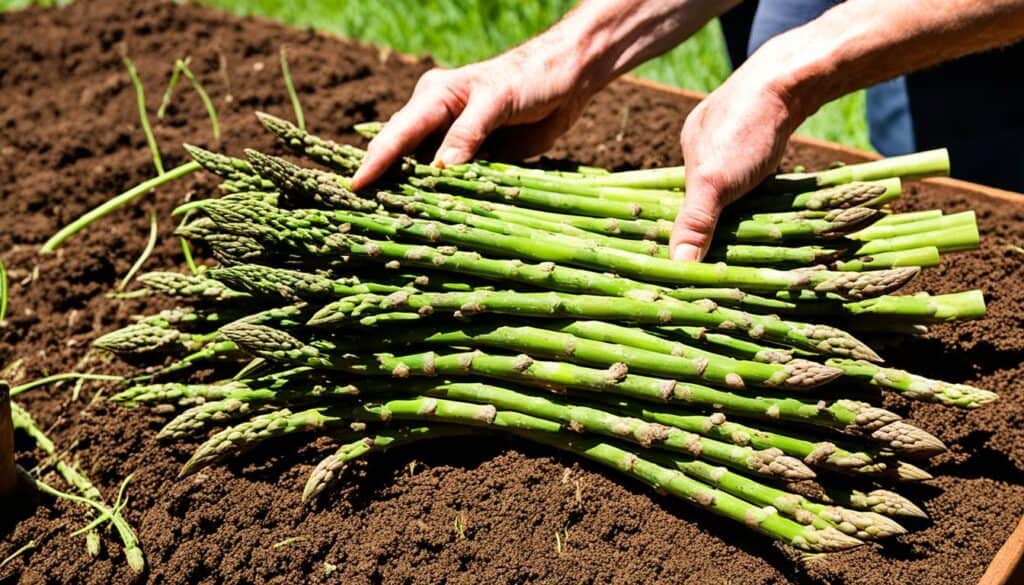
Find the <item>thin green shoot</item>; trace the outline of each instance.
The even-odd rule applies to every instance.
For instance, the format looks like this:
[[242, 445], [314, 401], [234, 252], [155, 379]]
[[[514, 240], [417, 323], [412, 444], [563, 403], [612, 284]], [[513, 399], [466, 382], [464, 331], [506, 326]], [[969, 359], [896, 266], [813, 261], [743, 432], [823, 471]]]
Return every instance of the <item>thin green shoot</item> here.
[[[198, 274], [200, 270], [195, 261], [192, 252], [190, 244], [187, 238], [179, 236], [179, 240], [184, 258], [187, 266], [192, 274]], [[180, 223], [179, 222], [178, 228], [183, 227], [187, 222], [190, 216], [187, 212]]]
[[6, 315], [8, 303], [8, 279], [5, 267], [2, 261], [0, 261], [0, 321], [3, 321]]
[[176, 61], [176, 69], [180, 71], [188, 80], [202, 101], [207, 111], [211, 124], [213, 136], [216, 141], [220, 141], [220, 128], [217, 113], [212, 101], [202, 85], [189, 68], [189, 59]]
[[40, 250], [41, 254], [51, 253], [72, 236], [97, 220], [126, 205], [157, 187], [165, 184], [199, 170], [201, 166], [196, 161], [190, 161], [137, 185], [122, 193], [108, 200], [80, 217], [60, 230], [46, 242]]
[[[1019, 246], [1015, 245], [1007, 245], [1007, 250], [1013, 252], [1017, 254], [1024, 255], [1024, 247]], [[4, 313], [0, 309], [0, 319], [2, 319], [2, 314]], [[2, 268], [2, 265], [0, 265], [0, 268]]]
[[303, 113], [292, 79], [286, 55], [286, 50], [283, 45], [280, 49], [280, 64], [282, 73], [287, 91], [295, 113], [296, 123], [301, 130], [305, 131], [306, 127]]
[[145, 95], [143, 85], [134, 64], [125, 53], [122, 58], [130, 77], [135, 90], [141, 125], [145, 134], [147, 142], [153, 158], [153, 162], [158, 175], [163, 175], [165, 171], [163, 165], [158, 145], [149, 121], [145, 101]]
[[[173, 66], [169, 81], [164, 93], [159, 107], [157, 113], [157, 118], [162, 120], [165, 115], [175, 89], [180, 80], [181, 71], [176, 62], [174, 68]], [[186, 57], [185, 62], [189, 62], [190, 57]]]
[[128, 286], [151, 255], [155, 247], [158, 234], [158, 217], [155, 209], [151, 209], [150, 214], [150, 230], [146, 246], [137, 260], [131, 267], [118, 287], [117, 291], [123, 291]]
[[21, 385], [12, 387], [9, 392], [12, 397], [33, 389], [50, 384], [63, 381], [83, 379], [97, 381], [115, 381], [120, 382], [124, 380], [122, 376], [99, 374], [81, 373], [71, 372], [46, 376]]
[[34, 549], [37, 545], [34, 540], [31, 540], [24, 545], [20, 547], [0, 562], [0, 569], [1, 569], [15, 559], [29, 550]]

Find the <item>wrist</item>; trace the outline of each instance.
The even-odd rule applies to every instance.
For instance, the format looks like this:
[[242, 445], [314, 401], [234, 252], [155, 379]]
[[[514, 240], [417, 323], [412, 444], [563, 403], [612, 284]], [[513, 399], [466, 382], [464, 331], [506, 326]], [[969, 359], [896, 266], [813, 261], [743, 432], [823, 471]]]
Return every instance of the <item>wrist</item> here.
[[754, 71], [763, 89], [779, 97], [793, 120], [794, 128], [825, 104], [843, 95], [846, 91], [839, 82], [836, 73], [839, 56], [833, 44], [827, 40], [812, 37], [812, 32], [803, 27], [775, 37], [763, 45], [743, 67]]

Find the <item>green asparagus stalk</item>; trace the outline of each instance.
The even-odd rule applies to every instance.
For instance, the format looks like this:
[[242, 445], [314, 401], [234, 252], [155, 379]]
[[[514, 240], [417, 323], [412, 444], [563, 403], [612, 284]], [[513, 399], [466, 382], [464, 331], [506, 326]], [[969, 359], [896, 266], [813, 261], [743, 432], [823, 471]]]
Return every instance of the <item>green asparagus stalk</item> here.
[[272, 191], [276, 189], [274, 183], [259, 176], [250, 164], [244, 160], [212, 152], [190, 144], [183, 144], [184, 148], [191, 158], [209, 172], [235, 184], [243, 191]]
[[274, 134], [285, 144], [296, 152], [308, 156], [317, 161], [346, 174], [353, 174], [358, 168], [364, 155], [363, 150], [347, 145], [341, 145], [329, 140], [325, 140], [313, 135], [282, 119], [262, 112], [257, 112], [256, 116], [263, 125]]
[[840, 371], [822, 367], [818, 363], [801, 359], [792, 359], [784, 364], [773, 364], [735, 359], [657, 336], [640, 329], [606, 322], [577, 320], [553, 325], [548, 328], [586, 339], [632, 347], [676, 357], [707, 361], [704, 376], [710, 377], [709, 372], [719, 369], [723, 372], [719, 377], [724, 380], [738, 375], [742, 382], [731, 387], [759, 386], [763, 387], [799, 390], [820, 386], [836, 379], [841, 375]]
[[371, 199], [363, 199], [348, 189], [348, 182], [336, 175], [322, 171], [300, 167], [284, 159], [263, 154], [255, 150], [247, 149], [245, 154], [256, 173], [273, 184], [279, 191], [294, 197], [294, 207], [324, 206], [363, 210], [373, 210], [377, 208], [377, 203]]
[[502, 411], [511, 411], [562, 423], [574, 431], [605, 435], [640, 445], [689, 454], [761, 476], [790, 480], [808, 479], [815, 476], [814, 472], [800, 461], [785, 455], [780, 449], [770, 448], [761, 450], [710, 439], [697, 434], [657, 424], [649, 424], [639, 419], [614, 415], [592, 407], [551, 399], [517, 390], [479, 383], [440, 383], [412, 384], [411, 389], [421, 394], [446, 400], [489, 405]]
[[667, 247], [648, 240], [633, 240], [611, 237], [593, 233], [555, 223], [550, 230], [545, 224], [545, 220], [530, 220], [531, 226], [516, 222], [509, 222], [467, 212], [455, 207], [447, 208], [417, 201], [413, 198], [384, 193], [379, 193], [377, 198], [387, 207], [418, 216], [452, 224], [463, 224], [505, 235], [527, 237], [538, 235], [555, 238], [562, 237], [571, 238], [568, 242], [574, 245], [586, 245], [587, 240], [600, 245], [635, 253], [667, 258], [668, 254]]
[[794, 349], [788, 348], [767, 346], [749, 340], [736, 338], [727, 334], [712, 332], [703, 327], [685, 326], [664, 326], [656, 328], [659, 333], [666, 334], [671, 338], [691, 340], [718, 353], [756, 362], [771, 364], [784, 364], [794, 360]]
[[[493, 326], [475, 326], [458, 329], [405, 329], [378, 340], [383, 344], [427, 344], [460, 347], [495, 347], [512, 351], [528, 351], [532, 354], [611, 368], [618, 371], [614, 388], [648, 400], [663, 402], [676, 401], [705, 405], [724, 412], [769, 421], [786, 420], [829, 428], [881, 441], [897, 452], [926, 456], [946, 450], [940, 440], [902, 421], [899, 415], [865, 403], [846, 399], [810, 404], [795, 399], [743, 396], [694, 384], [684, 384], [675, 381], [680, 368], [693, 370], [693, 361], [638, 349], [581, 339], [565, 334], [527, 327]], [[263, 326], [238, 323], [226, 327], [221, 331], [251, 353], [270, 359], [321, 368], [338, 368], [346, 361], [346, 352], [327, 339], [308, 344], [283, 331]], [[609, 387], [608, 371], [562, 365], [548, 376], [560, 376], [559, 372], [569, 372], [569, 384], [579, 375], [593, 375], [593, 382], [586, 387]], [[622, 377], [622, 369], [668, 376], [669, 381], [633, 375]]]
[[943, 216], [943, 211], [939, 209], [933, 209], [931, 210], [917, 211], [913, 212], [893, 213], [889, 214], [875, 222], [874, 226], [895, 225], [916, 221], [934, 219]]
[[933, 218], [910, 222], [877, 226], [870, 226], [848, 236], [849, 238], [862, 241], [869, 241], [883, 239], [888, 239], [915, 234], [932, 232], [954, 228], [976, 225], [976, 216], [973, 210]]
[[857, 379], [869, 384], [893, 390], [908, 398], [920, 401], [933, 402], [968, 409], [973, 409], [992, 402], [998, 399], [998, 395], [993, 392], [967, 385], [933, 380], [898, 369], [880, 367], [872, 363], [858, 360], [830, 359], [827, 363], [843, 370], [846, 376]]
[[353, 422], [387, 422], [392, 420], [413, 421], [436, 421], [483, 427], [502, 428], [524, 428], [549, 433], [558, 433], [563, 426], [556, 422], [515, 412], [500, 411], [491, 405], [475, 404], [422, 396], [389, 400], [379, 403], [365, 403], [352, 406], [335, 405], [328, 407], [317, 407], [297, 412], [286, 409], [271, 412], [223, 430], [214, 435], [199, 447], [181, 470], [181, 476], [188, 475], [227, 456], [249, 449], [272, 438], [304, 432], [320, 432], [330, 429], [343, 428]]
[[[891, 238], [880, 238], [866, 242], [855, 251], [855, 255], [870, 255], [888, 252], [933, 246], [937, 248], [941, 254], [976, 249], [980, 241], [977, 225], [968, 225], [934, 231], [924, 231]], [[911, 225], [924, 222], [915, 222]]]
[[185, 410], [165, 425], [157, 434], [158, 439], [180, 440], [206, 429], [208, 425], [228, 422], [267, 412], [274, 409], [266, 404], [257, 403], [231, 398], [198, 404]]
[[[514, 223], [541, 230], [584, 238], [594, 236], [623, 235], [621, 225], [610, 223], [616, 220], [603, 221], [584, 216], [576, 216], [539, 211], [488, 201], [420, 190], [404, 184], [402, 190], [405, 197], [415, 202], [426, 204], [445, 209], [453, 209], [510, 223]], [[651, 240], [661, 232], [670, 229], [670, 225], [663, 228], [655, 223], [649, 222], [628, 228], [626, 234]], [[382, 193], [377, 197], [397, 198], [392, 194]], [[624, 238], [605, 238], [598, 241], [619, 241]], [[577, 227], [581, 220], [585, 227]], [[651, 253], [649, 248], [641, 253]], [[653, 229], [655, 234], [648, 233]]]
[[573, 437], [561, 434], [546, 434], [521, 431], [517, 433], [532, 440], [577, 454], [636, 478], [658, 490], [666, 492], [712, 512], [742, 523], [752, 529], [803, 550], [813, 552], [824, 552], [841, 550], [860, 545], [861, 541], [830, 526], [822, 528], [797, 523], [782, 516], [776, 509], [771, 507], [761, 508], [726, 492], [689, 477], [677, 469], [669, 469], [646, 460], [638, 452], [621, 448], [599, 439], [587, 437]]
[[239, 301], [251, 299], [250, 295], [229, 289], [222, 283], [203, 275], [182, 274], [170, 272], [149, 272], [138, 277], [138, 281], [142, 283], [146, 288], [166, 296], [199, 299], [206, 301]]
[[93, 342], [93, 347], [109, 352], [124, 358], [158, 353], [168, 355], [198, 351], [218, 337], [218, 333], [196, 334], [184, 332], [172, 327], [165, 327], [147, 323], [136, 323], [101, 336]]
[[812, 173], [793, 173], [777, 175], [769, 179], [765, 185], [765, 189], [776, 192], [797, 192], [812, 188], [845, 184], [856, 181], [870, 181], [894, 177], [901, 177], [905, 179], [933, 176], [948, 176], [950, 167], [948, 151], [944, 148], [926, 151], [861, 163], [851, 164]]
[[[321, 328], [336, 328], [354, 320], [367, 324], [374, 323], [377, 315], [405, 311], [426, 315], [441, 311], [454, 313], [459, 318], [485, 313], [495, 313], [547, 318], [560, 318], [564, 317], [606, 320], [623, 320], [653, 324], [716, 325], [719, 329], [744, 332], [754, 338], [762, 338], [787, 343], [813, 351], [842, 355], [873, 355], [872, 351], [858, 342], [852, 342], [826, 328], [818, 331], [812, 326], [753, 316], [743, 316], [750, 324], [744, 328], [724, 319], [719, 309], [678, 301], [647, 301], [590, 295], [571, 295], [553, 292], [537, 293], [523, 293], [512, 291], [480, 291], [469, 293], [418, 293], [400, 291], [387, 296], [373, 295], [355, 295], [328, 304], [310, 319], [309, 324]], [[775, 326], [770, 328], [753, 321], [762, 321]], [[826, 337], [830, 340], [823, 343], [821, 339]]]
[[[892, 452], [914, 456], [931, 456], [942, 452], [946, 449], [938, 439], [924, 431], [904, 422], [895, 414], [862, 402], [841, 399], [830, 403], [822, 401], [817, 404], [832, 415], [824, 426], [872, 439], [886, 445]], [[601, 397], [622, 414], [671, 426], [678, 422], [677, 417], [684, 413], [662, 407], [652, 406], [619, 398]], [[789, 398], [773, 400], [774, 410], [766, 416], [762, 414], [761, 419], [786, 420], [789, 414], [781, 412], [792, 408], [803, 409], [805, 404], [793, 404]], [[906, 470], [897, 468], [894, 472], [903, 479], [921, 479], [916, 468]], [[806, 419], [802, 413], [796, 416], [811, 424], [819, 424], [820, 418], [812, 416]], [[887, 429], [880, 433], [868, 429], [872, 428]], [[843, 428], [841, 421], [851, 421]], [[867, 418], [874, 421], [865, 425]], [[723, 406], [720, 410], [725, 411], [728, 407]], [[766, 400], [760, 396], [755, 400]], [[829, 453], [825, 450], [818, 453]]]
[[[877, 181], [895, 177], [916, 178], [937, 175], [949, 175], [948, 151], [939, 149], [863, 163], [846, 165], [833, 169], [811, 173], [793, 173], [778, 175], [769, 179], [765, 185], [767, 191], [778, 193], [791, 193], [863, 181]], [[620, 172], [604, 176], [582, 179], [595, 184], [640, 188], [685, 189], [685, 167], [678, 166], [654, 169]]]
[[711, 247], [705, 260], [711, 262], [724, 262], [728, 264], [754, 266], [764, 265], [769, 266], [806, 266], [833, 262], [845, 254], [845, 250], [814, 245], [800, 246], [778, 246], [735, 244], [728, 244]]
[[833, 264], [834, 269], [840, 271], [859, 271], [885, 269], [908, 266], [924, 267], [937, 266], [940, 262], [940, 253], [937, 247], [922, 247], [896, 251], [886, 252], [870, 255], [864, 255], [847, 260], [836, 260]]
[[799, 523], [820, 528], [832, 527], [846, 534], [862, 540], [874, 540], [907, 533], [906, 529], [886, 516], [873, 512], [862, 512], [837, 506], [820, 504], [802, 496], [781, 490], [730, 471], [722, 467], [716, 467], [699, 460], [682, 457], [668, 457], [657, 454], [652, 461], [666, 464], [666, 467], [674, 468], [691, 477], [755, 504], [772, 508]]
[[387, 237], [405, 236], [469, 248], [482, 253], [507, 254], [514, 249], [519, 257], [541, 261], [548, 261], [618, 272], [623, 275], [682, 285], [717, 286], [737, 286], [754, 290], [795, 290], [806, 289], [841, 294], [851, 299], [877, 297], [903, 285], [918, 272], [917, 268], [903, 268], [865, 273], [841, 273], [817, 270], [807, 271], [782, 271], [764, 268], [734, 267], [688, 262], [676, 262], [598, 246], [584, 247], [567, 246], [564, 239], [535, 237], [527, 238], [501, 235], [465, 226], [452, 226], [404, 217], [400, 218], [341, 211], [325, 212], [310, 210], [287, 212], [256, 204], [238, 205], [228, 201], [214, 201], [202, 209], [227, 232], [237, 230], [249, 236], [271, 238], [284, 245], [291, 238], [300, 238], [316, 246], [346, 223], [356, 229]]
[[826, 240], [865, 232], [864, 226], [868, 225], [880, 217], [881, 212], [867, 207], [855, 207], [829, 212], [827, 216], [819, 219], [798, 219], [785, 222], [777, 222], [752, 220], [726, 221], [719, 225], [715, 232], [715, 241], [720, 242], [753, 243], [774, 243], [798, 240]]

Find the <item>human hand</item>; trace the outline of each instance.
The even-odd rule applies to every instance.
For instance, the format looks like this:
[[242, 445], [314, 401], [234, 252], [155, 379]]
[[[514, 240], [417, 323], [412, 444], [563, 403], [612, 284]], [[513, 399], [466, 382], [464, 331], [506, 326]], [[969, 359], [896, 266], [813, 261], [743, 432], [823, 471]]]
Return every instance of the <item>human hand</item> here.
[[700, 261], [707, 252], [719, 217], [724, 207], [740, 198], [776, 169], [782, 157], [787, 140], [805, 116], [795, 97], [784, 89], [784, 85], [765, 78], [762, 68], [743, 66], [695, 108], [686, 119], [681, 135], [681, 145], [686, 166], [686, 193], [674, 224], [670, 240], [671, 257], [675, 260]]
[[352, 181], [352, 189], [360, 190], [379, 178], [399, 157], [412, 151], [427, 137], [437, 131], [448, 130], [434, 158], [434, 164], [448, 165], [466, 162], [479, 150], [488, 136], [498, 128], [506, 127], [495, 149], [502, 156], [521, 158], [543, 152], [575, 122], [596, 88], [582, 76], [582, 67], [577, 66], [560, 51], [545, 46], [549, 41], [540, 38], [489, 60], [450, 70], [432, 69], [420, 78], [408, 103], [392, 117], [370, 144], [363, 162]]

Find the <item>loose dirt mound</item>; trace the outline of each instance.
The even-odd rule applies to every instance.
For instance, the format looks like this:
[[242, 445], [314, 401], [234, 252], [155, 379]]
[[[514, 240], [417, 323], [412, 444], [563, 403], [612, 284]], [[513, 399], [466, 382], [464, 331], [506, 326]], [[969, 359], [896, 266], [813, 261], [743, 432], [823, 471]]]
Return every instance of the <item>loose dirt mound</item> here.
[[[330, 445], [289, 441], [181, 481], [174, 478], [194, 444], [161, 445], [153, 438], [164, 416], [108, 406], [90, 385], [76, 402], [69, 387], [32, 391], [21, 399], [62, 447], [73, 447], [83, 467], [109, 497], [126, 474], [135, 473], [127, 516], [138, 529], [150, 568], [142, 580], [155, 583], [237, 582], [450, 583], [862, 583], [974, 583], [1024, 510], [1024, 394], [1018, 383], [1023, 371], [1021, 257], [1005, 246], [1024, 241], [1021, 207], [986, 203], [953, 191], [923, 186], [901, 206], [978, 209], [985, 239], [981, 251], [948, 259], [913, 285], [939, 293], [981, 285], [989, 295], [991, 316], [981, 322], [938, 327], [926, 339], [898, 341], [885, 353], [900, 367], [998, 390], [1004, 399], [989, 409], [966, 413], [892, 399], [891, 406], [939, 435], [952, 449], [936, 463], [940, 479], [906, 492], [924, 502], [935, 523], [888, 544], [806, 561], [747, 532], [569, 458], [509, 440], [452, 440], [391, 453], [353, 471], [351, 481], [316, 509], [303, 508], [298, 499], [305, 476]], [[161, 218], [161, 241], [147, 269], [174, 269], [183, 263], [168, 214], [187, 192], [207, 193], [214, 181], [199, 175], [162, 190], [72, 240], [55, 257], [37, 257], [37, 248], [57, 227], [114, 193], [153, 174], [119, 51], [122, 41], [138, 66], [154, 109], [174, 60], [190, 52], [194, 69], [219, 105], [224, 142], [214, 146], [199, 98], [182, 85], [167, 118], [155, 126], [169, 167], [185, 160], [179, 143], [188, 140], [237, 154], [244, 147], [278, 149], [250, 114], [255, 109], [291, 116], [277, 65], [277, 48], [285, 43], [311, 130], [345, 140], [356, 140], [347, 129], [355, 122], [385, 118], [399, 106], [428, 62], [406, 63], [375, 48], [169, 2], [79, 1], [66, 10], [0, 14], [0, 254], [13, 276], [11, 315], [0, 331], [0, 365], [24, 357], [21, 379], [77, 368], [118, 368], [82, 359], [92, 338], [157, 305], [105, 298], [144, 246], [147, 208], [154, 204]], [[550, 156], [618, 168], [678, 162], [677, 132], [691, 103], [654, 91], [617, 83], [596, 99], [581, 122]], [[66, 536], [87, 520], [77, 509], [58, 502], [16, 512], [26, 520], [5, 523], [0, 559], [33, 538], [40, 544], [3, 568], [2, 583], [126, 583], [134, 580], [113, 537], [99, 560], [88, 559], [83, 540]], [[830, 163], [818, 151], [804, 149], [789, 158], [816, 169]], [[31, 469], [41, 456], [21, 437], [19, 463]], [[561, 531], [563, 552], [556, 551], [555, 533]], [[459, 515], [465, 538], [454, 528]]]

